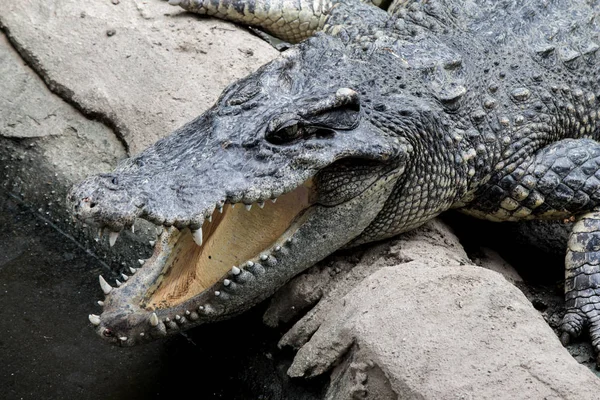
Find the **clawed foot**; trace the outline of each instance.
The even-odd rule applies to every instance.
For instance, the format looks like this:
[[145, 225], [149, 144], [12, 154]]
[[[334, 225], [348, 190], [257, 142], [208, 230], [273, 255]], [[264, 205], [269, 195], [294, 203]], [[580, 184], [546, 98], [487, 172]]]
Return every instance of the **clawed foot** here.
[[580, 297], [576, 299], [576, 303], [585, 303], [585, 305], [574, 308], [569, 308], [563, 319], [561, 326], [561, 331], [560, 340], [564, 347], [571, 343], [571, 339], [579, 337], [585, 327], [588, 329], [592, 345], [596, 354], [596, 367], [600, 370], [600, 298], [596, 296], [586, 298]]

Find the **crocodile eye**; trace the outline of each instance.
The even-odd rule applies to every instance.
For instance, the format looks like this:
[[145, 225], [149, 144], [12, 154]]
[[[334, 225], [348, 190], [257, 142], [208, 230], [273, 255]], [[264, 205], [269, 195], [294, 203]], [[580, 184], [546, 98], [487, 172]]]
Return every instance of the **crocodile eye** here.
[[280, 145], [293, 142], [299, 138], [302, 137], [305, 132], [304, 127], [300, 127], [297, 121], [291, 121], [290, 123], [279, 127], [276, 129], [269, 131], [266, 135], [266, 139], [273, 144]]
[[307, 139], [312, 137], [319, 139], [330, 138], [335, 134], [333, 130], [321, 127], [304, 125], [296, 121], [290, 121], [290, 122], [281, 126], [276, 129], [267, 132], [266, 139], [271, 143], [277, 145], [291, 144], [295, 142], [299, 139]]

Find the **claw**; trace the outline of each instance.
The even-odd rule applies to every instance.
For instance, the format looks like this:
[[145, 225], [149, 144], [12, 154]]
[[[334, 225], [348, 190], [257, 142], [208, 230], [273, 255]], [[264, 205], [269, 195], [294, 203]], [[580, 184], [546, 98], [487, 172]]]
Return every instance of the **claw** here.
[[563, 332], [560, 337], [560, 340], [563, 346], [567, 346], [570, 342], [570, 334], [567, 332]]

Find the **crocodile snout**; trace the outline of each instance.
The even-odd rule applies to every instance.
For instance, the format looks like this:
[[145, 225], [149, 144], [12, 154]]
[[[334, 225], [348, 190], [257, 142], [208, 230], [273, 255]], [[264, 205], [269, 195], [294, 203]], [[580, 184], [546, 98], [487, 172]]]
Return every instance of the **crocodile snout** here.
[[125, 227], [132, 225], [136, 217], [141, 213], [141, 209], [137, 205], [140, 201], [134, 201], [124, 188], [120, 187], [117, 176], [107, 175], [103, 175], [90, 178], [78, 185], [73, 187], [68, 197], [68, 200], [72, 206], [73, 214], [80, 220], [85, 223], [98, 225], [101, 227], [107, 227], [114, 231], [119, 231]]

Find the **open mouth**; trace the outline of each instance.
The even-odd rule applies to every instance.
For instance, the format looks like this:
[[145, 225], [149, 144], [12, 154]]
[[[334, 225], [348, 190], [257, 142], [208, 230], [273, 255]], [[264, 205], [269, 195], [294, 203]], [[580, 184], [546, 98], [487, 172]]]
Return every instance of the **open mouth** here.
[[228, 307], [222, 302], [237, 291], [246, 290], [260, 290], [261, 285], [243, 285], [250, 280], [255, 281], [288, 252], [294, 236], [309, 214], [316, 197], [311, 179], [292, 191], [284, 194], [275, 200], [251, 204], [225, 204], [219, 208], [197, 230], [169, 228], [164, 231], [157, 242], [152, 257], [144, 262], [144, 266], [131, 277], [123, 276], [124, 282], [113, 288], [100, 276], [101, 287], [107, 296], [101, 304], [105, 309], [101, 316], [90, 315], [90, 321], [104, 337], [115, 340], [122, 345], [129, 345], [164, 336], [170, 331], [175, 332], [185, 324], [190, 328], [201, 313], [203, 320], [220, 319], [236, 312], [240, 307], [232, 307], [230, 312], [215, 307]]
[[[251, 205], [237, 204], [226, 204], [220, 211], [215, 210], [211, 218], [207, 219], [201, 228], [193, 232], [188, 229], [172, 231], [160, 251], [169, 253], [159, 275], [147, 292], [140, 307], [150, 311], [169, 309], [192, 299], [211, 288], [218, 282], [226, 278], [232, 270], [236, 272], [255, 260], [260, 260], [261, 253], [286, 240], [294, 232], [290, 228], [295, 220], [312, 204], [312, 184], [308, 181], [293, 191], [279, 197], [276, 202], [270, 202]], [[229, 286], [229, 280], [224, 283]]]

